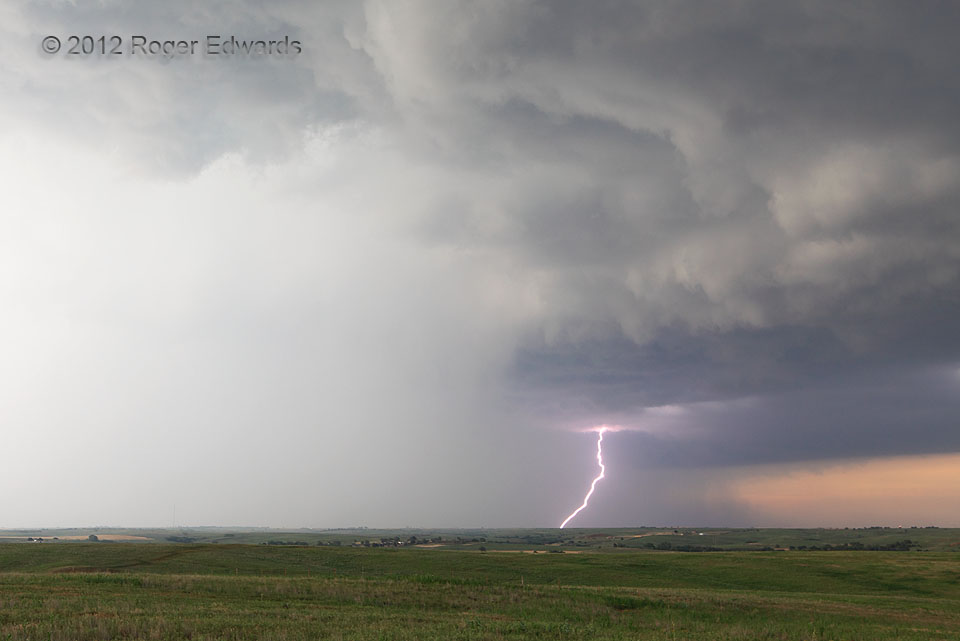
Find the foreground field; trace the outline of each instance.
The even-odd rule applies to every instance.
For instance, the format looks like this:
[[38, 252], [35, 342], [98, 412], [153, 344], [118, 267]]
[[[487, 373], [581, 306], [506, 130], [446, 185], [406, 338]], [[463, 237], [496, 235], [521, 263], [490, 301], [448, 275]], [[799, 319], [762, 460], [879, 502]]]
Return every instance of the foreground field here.
[[955, 553], [892, 552], [692, 553], [621, 551], [617, 553], [551, 554], [403, 549], [367, 549], [230, 545], [101, 544], [0, 545], [0, 639], [723, 639], [960, 639], [960, 564]]

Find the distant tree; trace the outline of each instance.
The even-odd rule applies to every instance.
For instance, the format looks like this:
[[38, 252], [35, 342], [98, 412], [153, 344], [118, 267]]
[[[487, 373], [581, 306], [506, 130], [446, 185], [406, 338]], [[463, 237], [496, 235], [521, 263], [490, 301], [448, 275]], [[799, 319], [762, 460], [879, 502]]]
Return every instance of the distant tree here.
[[479, 548], [480, 552], [486, 552], [487, 550], [488, 549], [484, 546], [480, 546]]
[[192, 537], [183, 536], [179, 536], [173, 535], [175, 536], [169, 536], [165, 539], [172, 542], [181, 543], [191, 543], [197, 540]]
[[88, 540], [91, 541], [95, 542], [99, 541], [99, 537], [97, 535], [93, 534], [92, 534], [88, 536]]

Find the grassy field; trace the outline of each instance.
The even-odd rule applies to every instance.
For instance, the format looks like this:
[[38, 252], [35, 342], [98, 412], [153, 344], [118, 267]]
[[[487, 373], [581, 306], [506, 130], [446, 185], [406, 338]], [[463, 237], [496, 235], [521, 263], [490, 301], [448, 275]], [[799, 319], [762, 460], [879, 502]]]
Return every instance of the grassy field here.
[[810, 640], [960, 639], [960, 555], [955, 552], [679, 552], [622, 548], [572, 550], [580, 553], [525, 553], [520, 551], [270, 545], [85, 543], [53, 544], [0, 544], [0, 640], [53, 639], [730, 639]]
[[108, 528], [25, 530], [0, 530], [0, 542], [25, 542], [28, 538], [41, 537], [47, 542], [68, 542], [86, 538], [90, 535], [102, 537], [130, 537], [139, 542], [219, 543], [332, 545], [349, 546], [359, 542], [378, 546], [382, 542], [401, 542], [407, 545], [414, 536], [417, 542], [452, 549], [476, 549], [482, 546], [488, 549], [549, 551], [557, 547], [573, 550], [589, 548], [600, 551], [616, 548], [648, 549], [655, 548], [744, 551], [771, 549], [811, 549], [827, 547], [888, 547], [909, 539], [912, 548], [927, 551], [960, 551], [960, 529], [921, 527], [876, 527], [845, 529], [704, 528], [700, 529], [663, 527], [650, 528], [584, 529], [579, 528], [509, 529], [373, 529], [363, 528], [320, 530], [314, 529], [288, 530], [195, 527], [170, 529], [140, 529]]

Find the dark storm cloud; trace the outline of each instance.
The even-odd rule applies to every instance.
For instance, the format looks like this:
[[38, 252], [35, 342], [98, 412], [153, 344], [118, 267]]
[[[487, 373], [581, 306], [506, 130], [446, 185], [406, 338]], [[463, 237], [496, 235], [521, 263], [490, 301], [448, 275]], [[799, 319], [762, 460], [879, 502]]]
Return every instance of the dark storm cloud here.
[[[642, 425], [642, 407], [761, 397], [763, 401], [728, 412], [695, 410], [688, 419], [709, 431], [693, 445], [649, 446], [666, 461], [708, 464], [958, 450], [955, 364], [960, 360], [957, 333], [960, 254], [958, 125], [960, 86], [950, 67], [960, 52], [952, 33], [960, 14], [946, 5], [726, 3], [721, 5], [540, 3], [531, 6], [505, 36], [460, 75], [426, 68], [443, 88], [433, 107], [459, 110], [460, 120], [476, 126], [451, 133], [486, 166], [488, 153], [519, 180], [490, 199], [510, 224], [485, 238], [464, 208], [438, 213], [428, 238], [500, 249], [534, 273], [544, 314], [516, 355], [517, 400], [545, 422], [580, 427], [610, 417]], [[897, 381], [891, 393], [868, 382], [878, 376]], [[443, 40], [422, 44], [443, 61]]]
[[669, 419], [637, 413], [632, 416], [635, 425], [652, 431], [636, 435], [622, 435], [613, 457], [619, 465], [645, 467], [697, 467], [723, 465], [740, 465], [952, 452], [960, 450], [956, 418], [960, 409], [956, 393], [956, 375], [933, 368], [928, 370], [864, 375], [856, 378], [833, 376], [815, 385], [757, 397], [685, 406]]
[[561, 422], [589, 421], [591, 413], [624, 413], [647, 406], [776, 394], [829, 378], [840, 388], [868, 372], [960, 360], [952, 333], [960, 262], [960, 153], [956, 115], [960, 106], [960, 86], [950, 65], [960, 54], [953, 32], [959, 10], [946, 5], [727, 2], [723, 4], [598, 2], [448, 3], [417, 1], [311, 8], [295, 3], [223, 13], [199, 9], [132, 11], [114, 5], [104, 11], [29, 9], [33, 23], [137, 29], [148, 21], [154, 31], [209, 29], [297, 34], [308, 41], [308, 55], [281, 68], [274, 64], [143, 65], [96, 92], [129, 90], [131, 82], [163, 84], [152, 110], [138, 94], [129, 97], [136, 119], [111, 114], [95, 126], [153, 143], [173, 166], [196, 169], [222, 153], [242, 150], [256, 160], [297, 146], [304, 131], [351, 119], [387, 133], [410, 161], [455, 172], [455, 182], [437, 175], [435, 204], [409, 215], [413, 236], [432, 247], [455, 247], [476, 263], [507, 264], [536, 301], [517, 345], [516, 394], [544, 410], [562, 397]]
[[[13, 175], [4, 238], [27, 240], [4, 248], [4, 316], [5, 385], [17, 387], [6, 415], [38, 429], [20, 431], [19, 479], [49, 445], [43, 435], [57, 433], [62, 479], [71, 479], [70, 455], [87, 441], [63, 428], [81, 416], [121, 453], [146, 440], [165, 453], [157, 435], [168, 428], [199, 443], [180, 468], [182, 488], [212, 488], [195, 513], [264, 524], [300, 517], [302, 507], [273, 497], [318, 488], [313, 523], [500, 524], [548, 524], [582, 488], [571, 467], [583, 452], [584, 435], [548, 433], [543, 427], [582, 429], [604, 421], [642, 430], [617, 436], [612, 469], [683, 468], [674, 475], [636, 475], [650, 491], [684, 479], [692, 467], [957, 450], [960, 301], [960, 100], [958, 6], [936, 3], [369, 0], [357, 2], [14, 3], [0, 9], [4, 54], [0, 64], [2, 165]], [[214, 33], [266, 38], [290, 34], [304, 42], [303, 55], [286, 60], [68, 60], [44, 58], [37, 49], [41, 36], [83, 31], [189, 38]], [[685, 507], [654, 499], [643, 522], [705, 513], [702, 491]], [[169, 476], [148, 456], [135, 470], [146, 488]], [[217, 490], [217, 475], [241, 484], [259, 508]], [[385, 485], [423, 488], [397, 501], [380, 490]], [[231, 454], [204, 472], [203, 463], [228, 440]], [[126, 459], [97, 452], [104, 475]], [[265, 427], [280, 424], [289, 441], [270, 441]], [[23, 515], [45, 502], [24, 499]]]

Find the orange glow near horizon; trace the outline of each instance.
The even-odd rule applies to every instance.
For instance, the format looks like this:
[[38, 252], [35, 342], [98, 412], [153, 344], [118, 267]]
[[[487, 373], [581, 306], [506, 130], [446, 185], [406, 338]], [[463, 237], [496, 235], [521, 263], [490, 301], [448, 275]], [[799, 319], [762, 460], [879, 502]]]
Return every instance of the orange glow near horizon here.
[[793, 526], [816, 525], [834, 527], [880, 525], [921, 525], [960, 526], [960, 454], [895, 457], [830, 463], [822, 462], [753, 468], [740, 468], [724, 489], [734, 500], [747, 506], [772, 526]]

